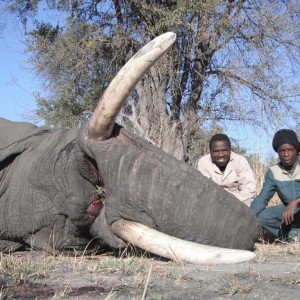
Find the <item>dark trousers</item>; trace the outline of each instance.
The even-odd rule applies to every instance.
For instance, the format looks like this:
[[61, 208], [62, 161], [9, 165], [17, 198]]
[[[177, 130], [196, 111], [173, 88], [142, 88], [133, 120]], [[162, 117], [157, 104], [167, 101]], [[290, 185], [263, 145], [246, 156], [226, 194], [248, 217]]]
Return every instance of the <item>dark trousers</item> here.
[[289, 242], [295, 242], [298, 236], [298, 242], [300, 237], [300, 208], [297, 209], [294, 217], [294, 221], [289, 225], [282, 224], [282, 216], [285, 206], [283, 205], [276, 205], [265, 208], [259, 215], [258, 218], [260, 222], [262, 227], [271, 233], [277, 238], [280, 238]]

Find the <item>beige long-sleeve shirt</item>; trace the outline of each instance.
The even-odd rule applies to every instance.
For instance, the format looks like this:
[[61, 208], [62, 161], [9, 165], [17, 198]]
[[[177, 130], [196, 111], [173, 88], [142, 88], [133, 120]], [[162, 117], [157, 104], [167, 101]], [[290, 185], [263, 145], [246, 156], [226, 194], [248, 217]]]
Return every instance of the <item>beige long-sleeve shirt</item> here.
[[250, 205], [256, 195], [256, 182], [254, 174], [250, 166], [245, 157], [242, 156], [231, 151], [230, 160], [227, 165], [224, 173], [222, 173], [218, 167], [212, 162], [210, 154], [204, 156], [199, 159], [197, 168], [202, 174], [211, 179], [226, 190], [231, 193], [236, 197], [250, 207]]

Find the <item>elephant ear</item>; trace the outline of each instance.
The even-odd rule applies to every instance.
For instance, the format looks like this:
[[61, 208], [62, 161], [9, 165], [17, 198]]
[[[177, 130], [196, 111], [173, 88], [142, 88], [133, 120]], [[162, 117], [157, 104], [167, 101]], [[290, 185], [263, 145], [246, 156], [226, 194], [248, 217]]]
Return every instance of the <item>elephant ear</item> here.
[[0, 140], [0, 164], [9, 157], [13, 155], [16, 155], [21, 153], [27, 149], [26, 143], [23, 142], [31, 136], [36, 135], [37, 132], [42, 131], [38, 127], [32, 124], [25, 122], [15, 122], [7, 120], [3, 118], [0, 118], [0, 133], [1, 131]]

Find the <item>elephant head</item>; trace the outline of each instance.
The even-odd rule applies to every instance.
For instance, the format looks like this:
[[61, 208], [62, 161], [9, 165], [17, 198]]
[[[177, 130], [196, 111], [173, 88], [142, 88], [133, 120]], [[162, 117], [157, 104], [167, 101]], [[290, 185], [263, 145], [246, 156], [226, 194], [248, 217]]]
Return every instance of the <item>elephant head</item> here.
[[[117, 248], [126, 246], [126, 241], [159, 255], [195, 262], [237, 262], [253, 258], [251, 250], [258, 236], [260, 227], [257, 219], [247, 206], [189, 165], [174, 158], [140, 137], [126, 130], [114, 122], [125, 100], [145, 73], [174, 42], [176, 37], [174, 33], [165, 33], [152, 41], [135, 54], [120, 71], [111, 83], [100, 100], [92, 118], [86, 126], [80, 129], [43, 129], [25, 122], [13, 122], [0, 118], [0, 251], [10, 251], [32, 247], [36, 249], [75, 251], [85, 251], [94, 250], [104, 245]], [[96, 186], [103, 186], [106, 191], [105, 202], [96, 192]], [[190, 253], [188, 258], [185, 254]]]

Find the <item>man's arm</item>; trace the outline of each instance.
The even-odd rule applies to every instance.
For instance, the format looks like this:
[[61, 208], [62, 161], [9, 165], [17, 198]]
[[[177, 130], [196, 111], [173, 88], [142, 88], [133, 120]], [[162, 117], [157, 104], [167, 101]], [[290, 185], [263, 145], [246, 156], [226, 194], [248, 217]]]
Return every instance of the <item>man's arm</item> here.
[[245, 158], [241, 156], [239, 160], [238, 159], [237, 171], [239, 190], [240, 190], [239, 195], [239, 199], [249, 205], [251, 201], [255, 198], [256, 194], [256, 180], [253, 172], [248, 162]]
[[275, 193], [276, 191], [276, 186], [274, 177], [272, 171], [269, 169], [265, 177], [265, 181], [262, 189], [258, 196], [253, 200], [250, 207], [257, 216], [261, 213], [260, 212], [264, 210], [268, 203]]
[[212, 170], [210, 170], [210, 164], [211, 164], [209, 160], [209, 156], [208, 155], [204, 155], [206, 156], [201, 157], [198, 162], [197, 167], [198, 170], [205, 176], [209, 178], [213, 177], [211, 175]]
[[294, 220], [294, 216], [297, 210], [300, 206], [300, 200], [299, 198], [295, 198], [287, 205], [283, 213], [282, 218], [282, 223], [286, 224], [287, 225], [291, 224]]

